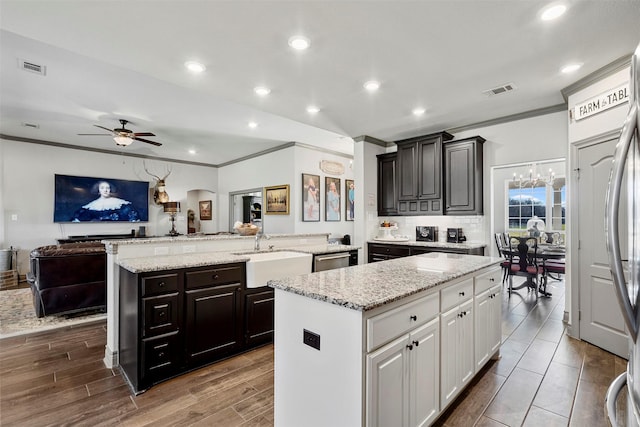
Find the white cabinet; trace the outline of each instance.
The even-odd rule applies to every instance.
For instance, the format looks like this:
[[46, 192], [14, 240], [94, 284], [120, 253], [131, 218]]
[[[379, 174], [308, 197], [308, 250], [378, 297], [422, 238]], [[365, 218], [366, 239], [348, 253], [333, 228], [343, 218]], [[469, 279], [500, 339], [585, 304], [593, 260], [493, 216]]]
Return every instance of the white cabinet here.
[[473, 278], [469, 278], [459, 284], [442, 291], [441, 338], [441, 408], [445, 407], [454, 399], [473, 376], [475, 372], [474, 343], [473, 290]]
[[425, 426], [432, 422], [439, 413], [439, 321], [437, 317], [431, 321], [402, 336], [367, 356], [367, 426]]
[[502, 306], [501, 295], [502, 287], [500, 283], [501, 273], [500, 269], [492, 269], [484, 273], [475, 277], [475, 298], [474, 302], [475, 314], [475, 359], [476, 369], [480, 369], [499, 348], [501, 343], [502, 336], [501, 329], [502, 319], [501, 310]]

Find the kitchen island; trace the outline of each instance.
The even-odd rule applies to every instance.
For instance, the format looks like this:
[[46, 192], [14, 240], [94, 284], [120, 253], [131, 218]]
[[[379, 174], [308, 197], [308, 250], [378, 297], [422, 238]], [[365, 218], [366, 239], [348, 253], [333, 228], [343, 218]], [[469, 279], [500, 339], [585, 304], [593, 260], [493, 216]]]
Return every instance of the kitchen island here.
[[447, 407], [487, 361], [498, 354], [501, 339], [500, 258], [440, 253], [420, 255], [272, 281], [268, 284], [275, 289], [275, 394], [274, 413], [276, 426], [338, 426], [429, 425]]

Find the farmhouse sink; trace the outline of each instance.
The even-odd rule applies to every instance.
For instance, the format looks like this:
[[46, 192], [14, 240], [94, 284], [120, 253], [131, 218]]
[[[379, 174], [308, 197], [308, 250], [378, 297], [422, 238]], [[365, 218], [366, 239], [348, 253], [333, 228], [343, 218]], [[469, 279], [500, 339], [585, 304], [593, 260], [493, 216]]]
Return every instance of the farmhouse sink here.
[[267, 281], [303, 274], [307, 274], [312, 272], [312, 254], [287, 251], [275, 251], [273, 252], [242, 253], [242, 255], [250, 258], [246, 265], [247, 288], [255, 288], [267, 285]]

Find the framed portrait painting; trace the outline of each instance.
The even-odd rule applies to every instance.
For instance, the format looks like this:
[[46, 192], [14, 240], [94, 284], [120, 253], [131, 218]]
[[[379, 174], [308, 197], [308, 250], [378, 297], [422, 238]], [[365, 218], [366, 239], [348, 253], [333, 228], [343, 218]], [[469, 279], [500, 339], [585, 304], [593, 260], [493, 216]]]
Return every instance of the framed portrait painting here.
[[316, 221], [320, 221], [320, 209], [321, 205], [320, 200], [320, 176], [316, 175], [302, 173], [302, 221], [312, 222]]
[[265, 215], [275, 214], [284, 215], [288, 215], [290, 210], [290, 188], [288, 184], [276, 186], [265, 187], [264, 191], [265, 197], [265, 207], [264, 211]]
[[207, 200], [205, 201], [199, 201], [199, 212], [200, 220], [212, 220], [212, 202], [211, 200]]
[[341, 180], [338, 178], [325, 177], [325, 221], [341, 221], [341, 203], [340, 188]]
[[345, 179], [345, 187], [344, 191], [345, 197], [345, 221], [354, 221], [354, 208], [355, 186], [353, 180]]

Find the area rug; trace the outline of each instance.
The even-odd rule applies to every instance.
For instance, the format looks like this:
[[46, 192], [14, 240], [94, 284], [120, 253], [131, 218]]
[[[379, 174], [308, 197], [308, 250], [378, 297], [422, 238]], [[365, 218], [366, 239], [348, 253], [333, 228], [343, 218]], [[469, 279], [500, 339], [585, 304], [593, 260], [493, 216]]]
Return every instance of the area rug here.
[[32, 301], [31, 289], [22, 289], [4, 290], [0, 292], [0, 339], [19, 335], [28, 334], [80, 324], [102, 321], [106, 319], [106, 313], [97, 313], [73, 316], [57, 315], [46, 316], [41, 318], [36, 317]]

